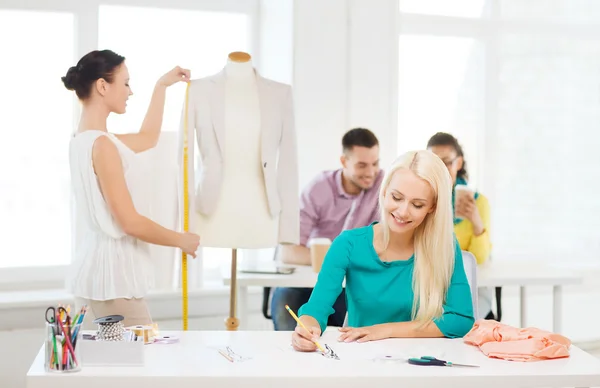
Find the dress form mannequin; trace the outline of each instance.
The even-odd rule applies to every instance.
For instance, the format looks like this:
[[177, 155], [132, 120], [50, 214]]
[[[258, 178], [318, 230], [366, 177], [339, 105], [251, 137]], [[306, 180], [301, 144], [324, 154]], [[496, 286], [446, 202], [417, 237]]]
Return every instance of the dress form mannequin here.
[[202, 237], [202, 246], [232, 248], [230, 295], [230, 315], [225, 321], [225, 325], [228, 330], [237, 330], [240, 321], [236, 318], [237, 268], [237, 248], [264, 248], [277, 246], [278, 218], [272, 217], [269, 212], [260, 157], [261, 131], [260, 105], [255, 74], [250, 55], [242, 52], [230, 53], [225, 69], [225, 140], [223, 157], [224, 169], [222, 188], [215, 212], [208, 216], [197, 212], [196, 232]]
[[261, 123], [260, 106], [255, 73], [249, 54], [239, 53], [231, 53], [225, 68], [224, 140], [223, 153], [223, 181], [215, 212], [209, 215], [196, 212], [195, 232], [201, 236], [202, 246], [215, 248], [250, 249], [270, 248], [277, 245], [278, 229], [278, 217], [273, 217], [269, 212], [261, 161]]
[[181, 127], [180, 150], [183, 150], [184, 139], [196, 139], [198, 148], [188, 147], [187, 172], [188, 181], [187, 190], [189, 201], [181, 201], [188, 205], [190, 229], [201, 236], [201, 247], [232, 248], [230, 316], [225, 322], [228, 330], [236, 330], [239, 322], [235, 317], [236, 297], [237, 249], [273, 248], [280, 244], [299, 244], [299, 200], [297, 155], [292, 90], [288, 85], [264, 78], [253, 67], [250, 55], [242, 52], [229, 53], [226, 67], [218, 74], [190, 81]]

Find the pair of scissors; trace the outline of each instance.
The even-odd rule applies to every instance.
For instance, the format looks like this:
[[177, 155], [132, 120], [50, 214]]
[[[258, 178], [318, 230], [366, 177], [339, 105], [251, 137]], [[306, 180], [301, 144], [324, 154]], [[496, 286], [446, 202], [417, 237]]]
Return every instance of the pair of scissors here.
[[437, 358], [429, 356], [423, 356], [419, 358], [409, 358], [408, 363], [413, 365], [424, 366], [447, 366], [454, 367], [452, 366], [461, 367], [480, 367], [477, 365], [459, 364], [437, 359]]
[[[52, 324], [57, 324], [57, 316], [59, 319], [63, 312], [67, 317], [67, 311], [65, 308], [61, 307], [56, 308], [51, 306], [46, 309], [45, 318], [47, 323]], [[49, 313], [51, 313], [50, 315], [49, 317]]]

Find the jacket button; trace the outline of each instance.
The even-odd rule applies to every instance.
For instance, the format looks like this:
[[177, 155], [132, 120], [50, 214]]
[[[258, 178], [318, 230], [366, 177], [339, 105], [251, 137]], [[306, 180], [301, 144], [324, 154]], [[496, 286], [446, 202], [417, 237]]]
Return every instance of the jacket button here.
[[265, 169], [267, 165], [266, 161], [263, 165], [263, 166]]

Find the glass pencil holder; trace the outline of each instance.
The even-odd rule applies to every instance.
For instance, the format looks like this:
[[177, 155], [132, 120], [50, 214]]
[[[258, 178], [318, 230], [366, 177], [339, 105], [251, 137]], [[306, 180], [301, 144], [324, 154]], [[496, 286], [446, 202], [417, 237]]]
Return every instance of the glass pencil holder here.
[[52, 323], [46, 322], [46, 337], [44, 342], [45, 362], [45, 368], [46, 372], [61, 373], [66, 373], [77, 372], [81, 370], [81, 362], [79, 348], [79, 343], [82, 337], [81, 330], [82, 323], [69, 325], [65, 322], [54, 322]]

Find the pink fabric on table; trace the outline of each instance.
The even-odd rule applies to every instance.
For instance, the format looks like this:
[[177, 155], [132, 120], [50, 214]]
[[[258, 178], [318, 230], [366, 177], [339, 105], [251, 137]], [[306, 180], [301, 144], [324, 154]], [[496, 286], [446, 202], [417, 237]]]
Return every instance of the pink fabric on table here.
[[567, 338], [559, 334], [553, 333], [536, 328], [518, 328], [503, 324], [493, 320], [485, 320], [481, 319], [476, 321], [472, 329], [464, 336], [464, 342], [478, 347], [487, 357], [516, 361], [538, 361], [542, 360], [569, 357], [569, 348], [572, 342]]

